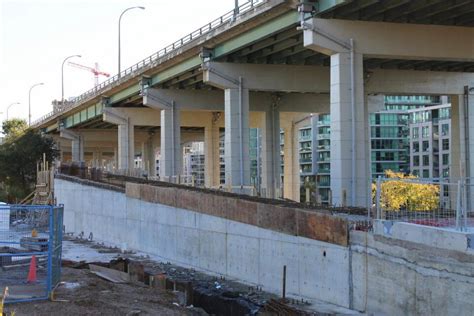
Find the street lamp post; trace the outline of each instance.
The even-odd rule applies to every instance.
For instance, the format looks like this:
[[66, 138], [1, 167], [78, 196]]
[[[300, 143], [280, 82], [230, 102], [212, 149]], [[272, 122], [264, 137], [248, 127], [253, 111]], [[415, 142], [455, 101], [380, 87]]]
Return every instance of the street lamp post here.
[[37, 86], [44, 85], [44, 83], [37, 83], [30, 87], [29, 92], [28, 107], [29, 105], [28, 120], [28, 125], [31, 126], [31, 92], [33, 88]]
[[6, 115], [6, 119], [8, 122], [9, 118], [9, 110], [11, 106], [21, 104], [18, 102], [13, 102], [15, 103], [11, 103], [7, 108]]
[[135, 7], [130, 7], [124, 10], [120, 15], [118, 25], [118, 76], [120, 79], [121, 75], [121, 31], [121, 21], [122, 17], [125, 13], [126, 12], [133, 9], [140, 9], [144, 10], [146, 8], [142, 6], [133, 6]]
[[61, 105], [63, 105], [64, 101], [64, 65], [67, 60], [74, 57], [81, 57], [81, 55], [72, 55], [65, 58], [62, 63], [61, 70], [61, 90], [62, 94], [61, 99]]

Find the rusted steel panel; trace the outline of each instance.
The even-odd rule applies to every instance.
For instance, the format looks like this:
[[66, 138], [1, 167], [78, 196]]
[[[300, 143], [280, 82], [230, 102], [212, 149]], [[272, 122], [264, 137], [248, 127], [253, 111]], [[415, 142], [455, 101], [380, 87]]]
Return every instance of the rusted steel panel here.
[[200, 198], [200, 195], [196, 192], [188, 190], [179, 190], [179, 188], [177, 192], [176, 207], [189, 210], [198, 211], [198, 206]]
[[125, 190], [126, 196], [131, 198], [140, 199], [140, 184], [128, 182], [126, 182]]
[[257, 203], [250, 201], [240, 199], [226, 198], [234, 201], [229, 201], [227, 207], [226, 211], [228, 215], [227, 219], [239, 222], [256, 226], [258, 224]]
[[298, 210], [297, 214], [298, 236], [304, 237], [330, 243], [338, 244], [344, 246], [348, 246], [348, 228], [347, 221], [344, 219], [330, 215], [320, 214], [316, 212], [311, 212], [300, 210]]
[[141, 184], [140, 187], [140, 199], [147, 202], [153, 203], [157, 203], [157, 201], [155, 197], [155, 187], [148, 185]]
[[171, 187], [162, 187], [142, 184], [126, 183], [126, 193], [128, 197], [137, 198], [153, 203], [157, 203], [189, 210], [209, 215], [223, 218], [295, 236], [299, 236], [343, 246], [348, 246], [348, 225], [345, 219], [315, 211], [310, 211], [284, 206], [252, 201], [223, 195]]
[[178, 189], [171, 187], [155, 187], [155, 198], [157, 202], [158, 203], [173, 207], [176, 207], [177, 193]]
[[297, 235], [296, 222], [296, 210], [292, 208], [285, 207], [262, 203], [258, 203], [258, 226], [262, 228], [268, 229], [287, 234], [292, 235]]

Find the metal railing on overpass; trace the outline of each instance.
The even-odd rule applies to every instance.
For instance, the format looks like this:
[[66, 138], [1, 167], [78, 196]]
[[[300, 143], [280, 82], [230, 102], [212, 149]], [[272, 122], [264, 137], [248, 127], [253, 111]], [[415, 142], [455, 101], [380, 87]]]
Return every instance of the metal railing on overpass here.
[[164, 59], [192, 41], [201, 38], [217, 28], [225, 24], [230, 23], [236, 19], [236, 17], [248, 12], [252, 10], [256, 7], [268, 2], [268, 0], [251, 0], [242, 4], [218, 18], [203, 26], [153, 54], [135, 64], [80, 95], [68, 101], [66, 105], [62, 106], [43, 116], [32, 123], [32, 126], [37, 126], [55, 115], [71, 109], [77, 106], [84, 101], [97, 96], [112, 85], [130, 78], [144, 70], [151, 65], [155, 66], [160, 64], [167, 59]]

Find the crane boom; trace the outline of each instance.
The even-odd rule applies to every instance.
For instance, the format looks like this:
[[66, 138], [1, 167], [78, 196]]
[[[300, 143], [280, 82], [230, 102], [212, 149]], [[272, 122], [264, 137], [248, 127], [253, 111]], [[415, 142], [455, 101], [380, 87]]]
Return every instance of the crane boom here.
[[81, 69], [89, 71], [93, 73], [94, 75], [95, 86], [99, 85], [98, 84], [98, 77], [99, 75], [107, 77], [111, 76], [110, 75], [110, 74], [99, 70], [98, 65], [98, 63], [95, 63], [95, 68], [87, 66], [72, 62], [68, 62], [68, 65]]

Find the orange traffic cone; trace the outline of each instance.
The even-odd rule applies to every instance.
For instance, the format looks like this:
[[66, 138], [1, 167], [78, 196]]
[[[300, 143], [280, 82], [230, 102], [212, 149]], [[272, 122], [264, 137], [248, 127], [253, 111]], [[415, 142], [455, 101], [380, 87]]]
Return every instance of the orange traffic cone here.
[[34, 254], [31, 259], [27, 281], [29, 283], [33, 283], [37, 281], [36, 266], [36, 258]]

